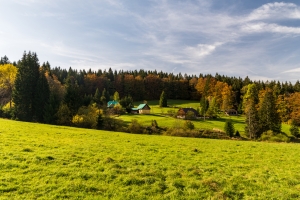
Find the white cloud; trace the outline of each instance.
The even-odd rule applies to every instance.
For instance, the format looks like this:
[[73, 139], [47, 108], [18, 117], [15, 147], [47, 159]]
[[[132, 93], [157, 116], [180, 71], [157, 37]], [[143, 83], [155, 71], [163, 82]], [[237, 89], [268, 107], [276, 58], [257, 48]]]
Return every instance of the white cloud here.
[[241, 30], [247, 33], [257, 33], [270, 32], [274, 33], [291, 34], [300, 34], [300, 27], [292, 27], [282, 26], [275, 24], [269, 24], [261, 22], [257, 22], [259, 23], [248, 23], [244, 25], [242, 25]]
[[276, 2], [274, 3], [267, 3], [251, 12], [247, 19], [250, 21], [255, 20], [272, 19], [270, 20], [279, 19], [300, 19], [300, 11], [299, 6], [295, 5], [297, 4], [280, 2]]
[[224, 43], [216, 43], [214, 44], [199, 44], [195, 47], [189, 47], [185, 48], [186, 55], [194, 58], [202, 58], [206, 56], [211, 54], [217, 47], [223, 44]]
[[284, 71], [281, 73], [291, 73], [300, 72], [300, 68], [295, 68], [293, 69]]

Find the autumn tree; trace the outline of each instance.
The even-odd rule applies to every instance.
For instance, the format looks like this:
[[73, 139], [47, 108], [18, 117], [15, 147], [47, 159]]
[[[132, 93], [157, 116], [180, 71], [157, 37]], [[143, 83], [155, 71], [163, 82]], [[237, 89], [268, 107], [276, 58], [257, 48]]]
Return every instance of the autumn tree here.
[[116, 91], [113, 96], [113, 100], [118, 101], [120, 100], [120, 97], [118, 92]]
[[48, 104], [46, 106], [45, 110], [44, 119], [45, 123], [54, 124], [55, 124], [57, 120], [57, 116], [56, 114], [62, 101], [63, 101], [65, 94], [65, 88], [63, 84], [62, 84], [54, 74], [50, 75], [46, 70], [45, 76], [47, 80], [49, 87], [50, 91], [50, 95]]
[[296, 92], [292, 94], [291, 94], [287, 100], [288, 102], [288, 106], [289, 120], [295, 121], [294, 122], [295, 124], [299, 126], [300, 124], [300, 92]]
[[17, 68], [11, 64], [3, 64], [5, 65], [0, 65], [0, 90], [1, 104], [6, 104], [8, 101], [11, 109], [12, 103], [12, 95], [16, 77], [17, 72]]

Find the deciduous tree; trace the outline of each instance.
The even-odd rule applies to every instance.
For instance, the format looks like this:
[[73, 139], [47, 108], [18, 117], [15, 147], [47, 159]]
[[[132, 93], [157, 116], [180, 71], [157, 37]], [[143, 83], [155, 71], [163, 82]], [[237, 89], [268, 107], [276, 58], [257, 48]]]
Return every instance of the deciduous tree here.
[[9, 104], [11, 109], [12, 103], [12, 95], [16, 77], [17, 72], [17, 68], [11, 64], [3, 64], [5, 65], [0, 65], [0, 90], [1, 104], [6, 104], [7, 102], [11, 103]]

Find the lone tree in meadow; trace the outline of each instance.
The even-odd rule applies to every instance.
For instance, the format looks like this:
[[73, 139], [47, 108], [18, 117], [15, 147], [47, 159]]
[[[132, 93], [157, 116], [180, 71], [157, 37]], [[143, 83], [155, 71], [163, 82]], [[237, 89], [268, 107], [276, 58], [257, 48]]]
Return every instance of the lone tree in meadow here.
[[234, 135], [234, 131], [235, 132], [234, 126], [231, 120], [226, 120], [224, 127], [224, 130], [227, 135], [231, 137], [235, 136]]
[[162, 107], [167, 107], [167, 99], [166, 95], [164, 91], [163, 90], [160, 97], [159, 106]]
[[259, 106], [260, 107], [258, 111], [259, 122], [261, 130], [260, 132], [262, 133], [266, 131], [271, 130], [276, 133], [280, 133], [281, 131], [281, 120], [276, 108], [276, 101], [273, 90], [268, 88], [267, 87], [265, 91], [261, 93], [261, 100]]

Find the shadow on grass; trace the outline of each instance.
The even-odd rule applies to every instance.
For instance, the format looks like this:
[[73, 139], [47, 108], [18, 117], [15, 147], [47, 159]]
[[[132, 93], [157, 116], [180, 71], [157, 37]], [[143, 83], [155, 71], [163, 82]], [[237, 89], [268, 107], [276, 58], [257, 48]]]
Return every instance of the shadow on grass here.
[[224, 122], [224, 124], [227, 120], [231, 120], [234, 124], [244, 124], [244, 121], [242, 120], [240, 120], [232, 118], [220, 118], [216, 119], [212, 119], [211, 121], [215, 121]]

